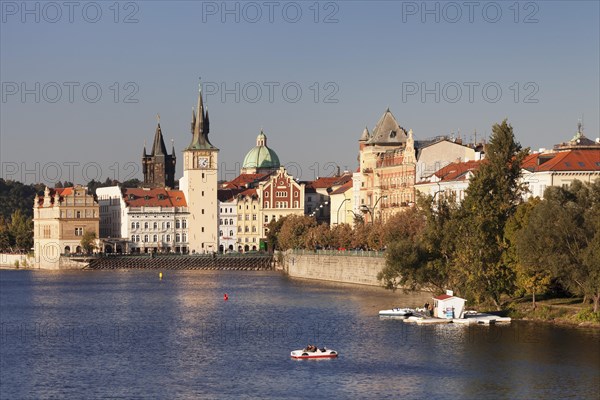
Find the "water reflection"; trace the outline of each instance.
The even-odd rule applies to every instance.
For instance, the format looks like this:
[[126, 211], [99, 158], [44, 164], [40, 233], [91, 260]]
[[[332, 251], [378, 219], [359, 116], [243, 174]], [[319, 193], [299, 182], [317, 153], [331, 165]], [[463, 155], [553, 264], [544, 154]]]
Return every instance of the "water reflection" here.
[[[503, 326], [411, 325], [398, 320], [378, 318], [378, 310], [398, 306], [418, 306], [430, 299], [428, 294], [405, 295], [372, 288], [292, 280], [272, 272], [168, 271], [161, 282], [156, 271], [108, 271], [55, 273], [3, 270], [0, 274], [0, 296], [2, 331], [0, 354], [1, 398], [77, 397], [82, 398], [112, 397], [221, 398], [239, 397], [356, 398], [547, 398], [554, 397], [597, 398], [600, 352], [598, 331], [519, 323]], [[288, 353], [309, 343], [335, 348], [341, 355], [336, 359], [319, 362], [291, 360]], [[47, 327], [38, 334], [19, 334], [19, 325]], [[223, 293], [229, 293], [229, 301], [223, 301]]]

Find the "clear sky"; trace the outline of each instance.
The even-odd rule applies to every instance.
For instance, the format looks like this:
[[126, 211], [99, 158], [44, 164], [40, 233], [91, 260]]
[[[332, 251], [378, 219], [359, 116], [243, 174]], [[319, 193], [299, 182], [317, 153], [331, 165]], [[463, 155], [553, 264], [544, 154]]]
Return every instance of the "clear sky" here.
[[449, 2], [353, 1], [325, 2], [308, 1], [206, 2], [197, 1], [65, 2], [1, 2], [0, 73], [2, 92], [0, 117], [2, 177], [29, 181], [75, 180], [142, 177], [140, 165], [144, 140], [151, 147], [158, 112], [168, 149], [173, 138], [178, 158], [177, 177], [181, 176], [181, 149], [189, 144], [191, 111], [197, 100], [198, 79], [201, 75], [211, 120], [210, 141], [220, 149], [221, 179], [232, 179], [262, 127], [269, 143], [293, 174], [305, 180], [333, 173], [333, 164], [349, 170], [357, 167], [358, 138], [366, 125], [370, 131], [388, 106], [405, 129], [413, 129], [416, 140], [459, 132], [465, 140], [489, 135], [492, 125], [508, 117], [521, 144], [537, 150], [571, 138], [582, 115], [585, 135], [594, 139], [600, 135], [600, 10], [599, 1]]

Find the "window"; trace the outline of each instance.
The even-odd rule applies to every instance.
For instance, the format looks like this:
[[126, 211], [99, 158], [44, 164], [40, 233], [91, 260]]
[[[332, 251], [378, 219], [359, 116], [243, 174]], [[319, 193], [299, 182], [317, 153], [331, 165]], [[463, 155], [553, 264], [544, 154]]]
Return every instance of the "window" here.
[[294, 201], [294, 208], [298, 208], [299, 206], [299, 202], [298, 201]]
[[76, 211], [76, 218], [81, 218], [81, 211]]
[[240, 215], [242, 214], [238, 215], [238, 221], [242, 221], [242, 215]]
[[264, 197], [267, 198], [269, 197], [269, 192], [267, 192], [269, 191], [265, 192]]
[[179, 219], [176, 219], [175, 222], [175, 228], [178, 229], [180, 228], [180, 225], [181, 223]]
[[268, 223], [269, 221], [268, 217], [269, 216], [265, 215], [264, 220], [265, 223]]
[[131, 229], [135, 229], [135, 222], [132, 222], [131, 225]]
[[83, 227], [76, 227], [75, 230], [75, 236], [83, 236]]
[[223, 225], [223, 219], [219, 219], [219, 225]]
[[249, 221], [250, 215], [248, 214], [245, 215], [245, 220], [248, 221]]
[[242, 227], [240, 226], [238, 226], [238, 232], [241, 233], [242, 231]]
[[182, 228], [186, 229], [187, 227], [187, 220], [183, 219], [182, 222]]
[[252, 216], [252, 220], [255, 221], [257, 220], [257, 214], [253, 214]]
[[153, 228], [154, 230], [158, 229], [158, 223], [156, 222], [153, 223]]
[[204, 191], [202, 191], [201, 194], [201, 196], [204, 196]]
[[244, 231], [246, 233], [250, 232], [249, 231], [249, 227], [247, 226], [245, 226]]
[[222, 237], [223, 237], [223, 232], [221, 229], [219, 232], [219, 236]]
[[229, 236], [232, 237], [233, 237], [233, 232], [234, 234], [233, 230], [230, 230], [229, 232]]
[[185, 234], [182, 234], [182, 240], [183, 242], [187, 242], [187, 234], [183, 233]]
[[135, 242], [135, 235], [132, 235], [131, 237], [131, 241], [134, 242]]
[[203, 210], [202, 208], [201, 213], [204, 214], [204, 209]]
[[146, 222], [144, 224], [144, 229], [147, 229], [145, 230], [149, 229], [149, 224], [150, 223]]
[[156, 235], [153, 235], [153, 242], [156, 243], [158, 242], [158, 235], [154, 234]]
[[201, 227], [201, 231], [203, 234], [204, 230], [204, 227]]
[[175, 237], [175, 242], [178, 243], [179, 243], [181, 239], [180, 234], [176, 234]]
[[148, 235], [144, 235], [144, 240], [142, 241], [146, 243], [149, 242], [149, 237]]
[[252, 226], [252, 232], [255, 233], [257, 231], [256, 226]]
[[166, 223], [166, 228], [169, 229], [171, 228], [171, 223], [169, 222]]
[[168, 234], [166, 237], [166, 241], [169, 242], [171, 242], [171, 235]]
[[265, 208], [269, 208], [269, 201], [265, 201]]
[[233, 225], [233, 219], [230, 219], [229, 222], [230, 225]]

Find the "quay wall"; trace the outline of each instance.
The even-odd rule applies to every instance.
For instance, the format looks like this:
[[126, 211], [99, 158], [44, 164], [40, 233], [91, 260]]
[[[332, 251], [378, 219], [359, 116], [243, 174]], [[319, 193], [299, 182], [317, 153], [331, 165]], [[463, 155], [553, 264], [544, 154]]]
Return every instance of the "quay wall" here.
[[33, 256], [28, 254], [14, 254], [0, 253], [0, 268], [33, 268], [35, 264]]
[[351, 252], [330, 252], [288, 251], [283, 254], [282, 261], [282, 268], [290, 277], [319, 280], [374, 286], [381, 286], [380, 282], [377, 278], [377, 274], [385, 267], [385, 258], [381, 253], [367, 252], [349, 253]]

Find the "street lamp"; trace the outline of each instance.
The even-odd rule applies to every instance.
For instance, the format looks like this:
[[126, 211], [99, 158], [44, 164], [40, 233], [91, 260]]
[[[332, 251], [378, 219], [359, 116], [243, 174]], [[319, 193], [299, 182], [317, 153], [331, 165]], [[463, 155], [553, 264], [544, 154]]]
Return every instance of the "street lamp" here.
[[371, 216], [371, 224], [373, 224], [374, 217], [374, 213], [377, 205], [381, 199], [387, 199], [387, 195], [385, 195], [378, 198], [377, 199], [373, 207], [371, 208], [366, 205], [362, 205], [360, 208], [363, 213], [369, 212], [369, 213]]
[[340, 225], [338, 224], [340, 223], [339, 221], [339, 213], [342, 206], [346, 201], [350, 201], [351, 199], [349, 198], [347, 198], [343, 200], [338, 208], [337, 213], [337, 217], [336, 224]]

